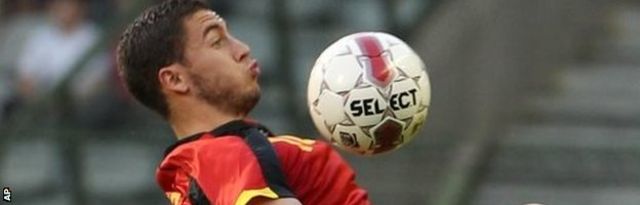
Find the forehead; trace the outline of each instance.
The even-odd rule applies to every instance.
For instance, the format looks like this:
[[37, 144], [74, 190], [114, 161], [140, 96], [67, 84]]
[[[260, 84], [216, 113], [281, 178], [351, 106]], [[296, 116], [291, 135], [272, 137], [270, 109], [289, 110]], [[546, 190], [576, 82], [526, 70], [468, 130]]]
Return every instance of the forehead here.
[[196, 26], [200, 26], [213, 23], [222, 23], [223, 21], [219, 14], [211, 10], [205, 9], [201, 9], [186, 18], [185, 19], [185, 24], [188, 25]]

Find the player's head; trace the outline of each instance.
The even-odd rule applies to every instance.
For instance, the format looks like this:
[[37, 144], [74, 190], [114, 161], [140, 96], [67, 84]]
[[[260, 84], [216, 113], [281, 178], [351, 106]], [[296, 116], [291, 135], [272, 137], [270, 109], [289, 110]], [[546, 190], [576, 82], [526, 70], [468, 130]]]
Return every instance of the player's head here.
[[48, 8], [52, 19], [55, 24], [65, 29], [69, 29], [82, 22], [84, 17], [84, 14], [87, 4], [86, 0], [54, 0], [49, 2]]
[[173, 107], [184, 106], [185, 102], [195, 102], [209, 105], [229, 114], [244, 116], [253, 108], [259, 99], [260, 93], [257, 81], [259, 70], [255, 61], [250, 55], [248, 46], [235, 38], [229, 33], [225, 21], [202, 2], [195, 0], [168, 0], [147, 10], [126, 29], [119, 42], [117, 54], [120, 74], [130, 92], [143, 104], [159, 113], [166, 118], [171, 117]]

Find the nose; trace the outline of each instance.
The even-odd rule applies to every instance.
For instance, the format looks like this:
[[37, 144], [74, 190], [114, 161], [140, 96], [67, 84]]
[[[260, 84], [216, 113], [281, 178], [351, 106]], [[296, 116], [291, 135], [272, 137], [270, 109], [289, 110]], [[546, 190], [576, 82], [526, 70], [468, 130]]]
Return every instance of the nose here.
[[233, 46], [233, 52], [234, 58], [237, 62], [241, 62], [243, 61], [250, 56], [250, 49], [248, 45], [241, 41], [233, 37], [232, 36]]

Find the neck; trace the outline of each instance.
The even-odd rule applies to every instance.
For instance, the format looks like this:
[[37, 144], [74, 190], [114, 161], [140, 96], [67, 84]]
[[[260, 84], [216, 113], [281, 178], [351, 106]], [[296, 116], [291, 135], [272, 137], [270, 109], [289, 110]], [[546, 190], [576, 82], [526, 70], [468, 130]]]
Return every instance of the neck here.
[[174, 132], [178, 140], [199, 133], [210, 131], [226, 123], [235, 120], [242, 119], [242, 116], [232, 115], [221, 111], [214, 107], [207, 105], [199, 107], [195, 106], [190, 107], [185, 105], [182, 109], [176, 109], [169, 118], [169, 121]]

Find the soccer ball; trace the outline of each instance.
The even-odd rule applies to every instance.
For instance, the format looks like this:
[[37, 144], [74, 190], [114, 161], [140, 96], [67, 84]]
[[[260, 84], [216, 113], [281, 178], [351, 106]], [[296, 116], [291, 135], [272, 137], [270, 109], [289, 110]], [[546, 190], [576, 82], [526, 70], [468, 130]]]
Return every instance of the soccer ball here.
[[337, 146], [351, 152], [363, 155], [371, 155], [390, 151], [398, 148], [412, 140], [425, 122], [430, 101], [430, 85], [423, 61], [406, 43], [396, 37], [386, 33], [376, 32], [362, 32], [345, 36], [332, 44], [322, 52], [312, 69], [309, 80], [307, 96], [309, 111], [314, 123], [320, 134]]

